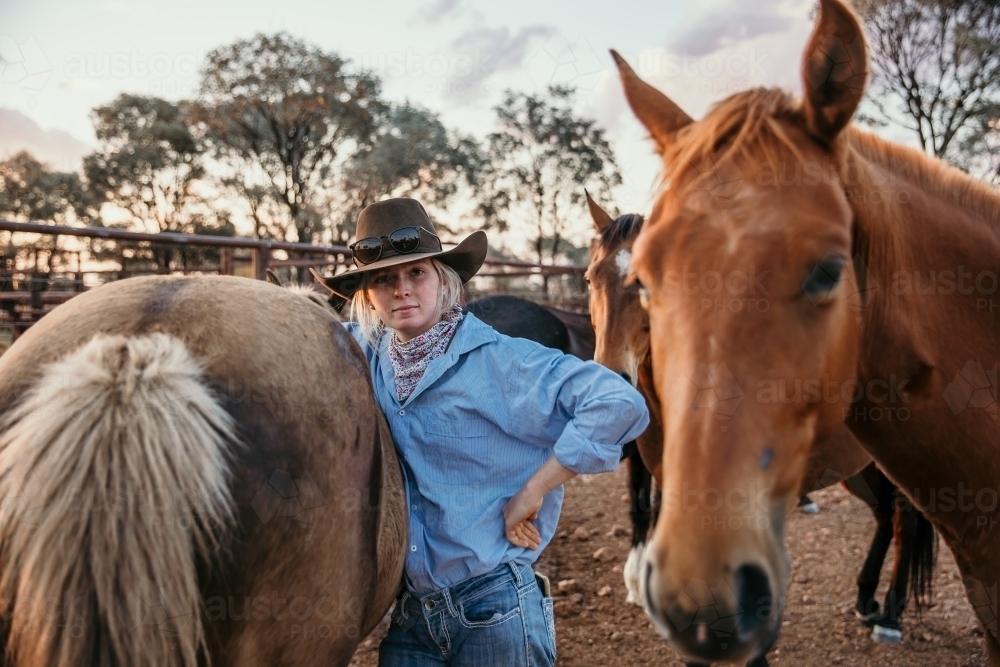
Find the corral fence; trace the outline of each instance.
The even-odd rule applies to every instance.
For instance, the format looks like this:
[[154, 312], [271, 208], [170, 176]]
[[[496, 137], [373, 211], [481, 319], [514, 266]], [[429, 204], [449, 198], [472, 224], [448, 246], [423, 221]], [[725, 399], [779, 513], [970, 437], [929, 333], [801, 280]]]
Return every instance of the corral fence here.
[[[287, 280], [313, 281], [308, 266], [328, 274], [344, 270], [352, 264], [350, 248], [338, 245], [319, 245], [233, 237], [169, 233], [154, 234], [99, 227], [81, 227], [0, 220], [0, 249], [0, 354], [24, 331], [53, 308], [86, 290], [114, 280], [143, 275], [170, 274], [209, 274], [232, 275], [264, 280], [268, 268]], [[586, 286], [582, 278], [586, 265], [549, 265], [488, 257], [485, 266], [466, 288], [470, 299], [492, 294], [509, 294], [579, 313], [586, 310]], [[199, 251], [196, 258], [188, 260], [191, 251]], [[161, 263], [150, 257], [159, 252]], [[163, 256], [174, 258], [164, 265]], [[65, 236], [70, 240], [59, 246]]]

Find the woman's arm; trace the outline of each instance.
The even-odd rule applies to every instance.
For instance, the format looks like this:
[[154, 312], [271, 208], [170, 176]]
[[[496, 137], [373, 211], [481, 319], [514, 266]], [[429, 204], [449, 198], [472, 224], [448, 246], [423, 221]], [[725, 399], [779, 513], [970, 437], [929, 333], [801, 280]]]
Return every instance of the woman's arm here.
[[541, 507], [544, 496], [576, 476], [576, 473], [561, 465], [553, 455], [542, 465], [504, 507], [503, 514], [505, 519], [507, 539], [512, 543], [523, 548], [535, 549], [541, 544], [541, 538], [537, 529], [531, 521], [537, 518], [538, 511]]

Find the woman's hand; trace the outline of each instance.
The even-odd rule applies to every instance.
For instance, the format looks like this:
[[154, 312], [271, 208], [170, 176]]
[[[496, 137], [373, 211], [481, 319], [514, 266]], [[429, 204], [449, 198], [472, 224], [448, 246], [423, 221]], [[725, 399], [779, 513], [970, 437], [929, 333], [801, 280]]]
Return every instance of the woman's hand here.
[[513, 544], [522, 548], [535, 549], [541, 544], [541, 535], [532, 521], [536, 519], [543, 500], [542, 496], [532, 492], [526, 485], [504, 506], [503, 511], [505, 522], [507, 539]]
[[541, 543], [540, 533], [531, 521], [536, 520], [545, 495], [576, 476], [576, 473], [562, 466], [553, 456], [542, 465], [504, 507], [503, 514], [505, 521], [507, 539], [517, 546], [529, 549], [537, 549]]

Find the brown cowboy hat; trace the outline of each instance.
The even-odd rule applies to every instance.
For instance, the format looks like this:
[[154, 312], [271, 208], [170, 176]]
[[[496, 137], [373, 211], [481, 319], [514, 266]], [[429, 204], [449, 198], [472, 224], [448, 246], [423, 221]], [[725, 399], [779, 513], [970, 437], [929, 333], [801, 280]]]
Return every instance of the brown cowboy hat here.
[[[394, 198], [370, 205], [362, 210], [357, 222], [356, 239], [376, 238], [382, 241], [381, 254], [376, 261], [358, 266], [336, 276], [324, 277], [311, 269], [314, 277], [331, 291], [349, 300], [361, 286], [363, 274], [374, 270], [427, 258], [435, 258], [454, 269], [464, 283], [473, 277], [481, 267], [487, 255], [487, 237], [483, 231], [475, 231], [455, 247], [447, 251], [443, 250], [434, 226], [423, 207], [417, 200], [408, 198]], [[387, 238], [392, 232], [413, 226], [430, 234], [418, 233], [418, 244], [414, 252], [400, 253], [388, 243]]]

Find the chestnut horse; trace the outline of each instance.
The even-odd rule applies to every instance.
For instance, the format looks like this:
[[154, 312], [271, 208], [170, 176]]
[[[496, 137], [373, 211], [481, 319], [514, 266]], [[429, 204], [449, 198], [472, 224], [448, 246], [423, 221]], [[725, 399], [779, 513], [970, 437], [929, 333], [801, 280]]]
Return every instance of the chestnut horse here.
[[[863, 94], [867, 75], [866, 45], [857, 17], [839, 0], [824, 0], [802, 61], [803, 100], [776, 89], [754, 89], [731, 95], [696, 122], [665, 95], [640, 80], [616, 53], [627, 99], [662, 154], [665, 184], [635, 245], [632, 263], [650, 319], [653, 375], [663, 417], [663, 508], [646, 553], [642, 583], [650, 617], [681, 652], [696, 659], [738, 661], [764, 654], [778, 637], [790, 568], [783, 543], [783, 518], [797, 498], [811, 448], [846, 424], [881, 468], [930, 520], [954, 555], [973, 608], [983, 625], [991, 666], [1000, 667], [998, 624], [1000, 439], [996, 413], [996, 363], [1000, 356], [1000, 309], [995, 307], [996, 271], [1000, 264], [1000, 193], [915, 150], [895, 145], [849, 125]], [[748, 512], [733, 512], [718, 496], [754, 499]], [[729, 290], [717, 309], [720, 284]]]
[[[856, 613], [861, 621], [873, 629], [872, 640], [880, 642], [901, 641], [900, 622], [910, 583], [918, 602], [929, 593], [934, 564], [935, 533], [925, 517], [900, 495], [899, 490], [874, 464], [860, 444], [845, 427], [834, 437], [818, 442], [812, 451], [800, 489], [801, 496], [839, 481], [853, 494], [870, 507], [876, 521], [876, 531], [863, 567], [857, 579], [858, 591]], [[633, 214], [612, 217], [585, 192], [590, 213], [597, 232], [590, 248], [590, 265], [585, 276], [589, 286], [590, 304], [598, 344], [595, 359], [631, 380], [634, 376], [636, 386], [646, 399], [652, 416], [650, 428], [638, 439], [640, 460], [631, 461], [630, 474], [637, 479], [650, 476], [643, 465], [645, 460], [657, 468], [654, 478], [661, 479], [662, 429], [657, 417], [660, 411], [649, 371], [649, 319], [639, 302], [638, 286], [628, 273], [632, 247], [643, 225], [643, 216]], [[647, 538], [646, 532], [633, 532], [633, 546], [623, 571], [629, 600], [637, 599], [639, 567]], [[889, 588], [882, 606], [874, 598], [889, 543], [895, 537], [895, 554]], [[649, 497], [649, 490], [632, 495]], [[649, 512], [654, 518], [657, 512], [653, 507]]]
[[325, 307], [267, 283], [231, 277], [134, 277], [88, 291], [55, 309], [26, 332], [0, 359], [0, 617], [3, 665], [183, 666], [212, 665], [346, 665], [359, 643], [389, 609], [401, 581], [407, 521], [401, 475], [389, 430], [375, 402], [367, 364], [343, 326]]

